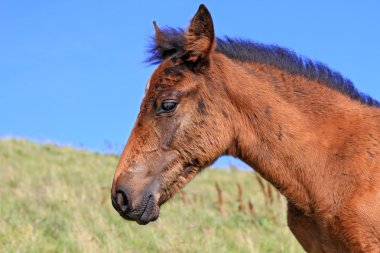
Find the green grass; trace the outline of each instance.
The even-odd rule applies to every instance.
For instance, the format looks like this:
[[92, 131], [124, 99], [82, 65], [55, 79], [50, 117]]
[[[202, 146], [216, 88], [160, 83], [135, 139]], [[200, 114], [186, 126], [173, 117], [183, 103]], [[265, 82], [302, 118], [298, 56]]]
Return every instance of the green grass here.
[[[0, 252], [219, 252], [303, 252], [286, 225], [286, 205], [284, 199], [275, 197], [275, 202], [269, 209], [265, 207], [265, 198], [259, 187], [253, 172], [208, 169], [191, 182], [184, 190], [189, 203], [186, 207], [179, 195], [161, 208], [160, 218], [155, 222], [142, 227], [133, 222], [125, 222], [113, 209], [109, 198], [111, 184], [118, 157], [50, 145], [41, 145], [22, 140], [2, 139], [0, 145]], [[253, 218], [238, 211], [237, 192], [237, 181], [243, 186], [243, 197], [246, 204], [249, 199], [254, 203], [255, 213]], [[217, 192], [214, 188], [217, 181], [223, 191], [225, 215], [220, 215], [217, 205]]]

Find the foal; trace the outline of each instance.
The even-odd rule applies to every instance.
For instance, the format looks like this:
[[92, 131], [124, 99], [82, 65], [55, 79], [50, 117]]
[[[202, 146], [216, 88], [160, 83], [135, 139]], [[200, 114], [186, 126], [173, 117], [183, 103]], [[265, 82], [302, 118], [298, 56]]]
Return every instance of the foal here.
[[173, 29], [160, 30], [154, 22], [156, 34], [150, 62], [160, 63], [148, 82], [140, 113], [116, 170], [111, 191], [113, 205], [123, 218], [145, 224], [158, 219], [160, 206], [169, 199], [201, 170], [223, 155], [231, 155], [239, 158], [251, 166], [278, 189], [288, 199], [288, 226], [307, 252], [380, 252], [380, 133], [379, 129], [380, 117], [379, 103], [357, 91], [350, 81], [323, 65], [298, 56], [292, 52], [282, 48], [227, 38], [223, 40], [215, 38], [212, 18], [205, 6], [201, 5], [186, 31]]

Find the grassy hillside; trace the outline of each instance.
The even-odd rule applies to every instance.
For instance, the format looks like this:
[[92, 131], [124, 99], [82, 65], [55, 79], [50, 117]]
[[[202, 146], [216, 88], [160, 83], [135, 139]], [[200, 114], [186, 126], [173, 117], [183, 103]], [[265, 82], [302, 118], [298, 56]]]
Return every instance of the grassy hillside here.
[[[274, 194], [274, 203], [265, 205], [266, 198], [261, 190], [253, 172], [208, 169], [200, 175], [184, 189], [183, 199], [179, 194], [171, 201], [162, 207], [160, 217], [156, 222], [141, 227], [133, 222], [125, 222], [113, 209], [109, 198], [111, 182], [118, 157], [48, 145], [42, 145], [20, 140], [5, 139], [0, 141], [0, 252], [303, 252], [287, 228], [285, 216], [286, 206], [283, 199]], [[247, 205], [245, 214], [239, 211], [237, 181], [242, 185], [244, 205], [250, 200], [254, 206], [254, 215], [250, 216]], [[215, 186], [216, 181], [220, 186], [224, 199], [224, 216], [219, 212], [217, 192]]]

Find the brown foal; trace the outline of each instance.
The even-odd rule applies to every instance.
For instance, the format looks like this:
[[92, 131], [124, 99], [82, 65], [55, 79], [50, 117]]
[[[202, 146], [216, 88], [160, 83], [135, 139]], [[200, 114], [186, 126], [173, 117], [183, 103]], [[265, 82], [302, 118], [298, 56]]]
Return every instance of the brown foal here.
[[357, 91], [350, 81], [320, 63], [311, 61], [283, 48], [230, 38], [220, 39], [215, 37], [211, 14], [202, 4], [186, 31], [168, 28], [160, 30], [154, 22], [156, 33], [150, 61], [159, 64], [148, 83], [139, 115], [116, 170], [112, 187], [112, 204], [123, 218], [145, 224], [158, 219], [160, 206], [168, 200], [201, 170], [223, 155], [232, 155], [246, 162], [279, 190], [288, 199], [288, 226], [307, 252], [380, 252], [380, 116], [379, 103]]

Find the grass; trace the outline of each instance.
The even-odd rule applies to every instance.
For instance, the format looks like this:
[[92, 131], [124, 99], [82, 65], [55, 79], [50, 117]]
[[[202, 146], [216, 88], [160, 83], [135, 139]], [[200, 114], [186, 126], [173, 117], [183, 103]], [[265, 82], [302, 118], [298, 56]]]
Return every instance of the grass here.
[[[3, 139], [0, 144], [0, 252], [203, 252], [303, 252], [286, 225], [286, 205], [284, 199], [275, 198], [275, 202], [269, 208], [265, 208], [265, 197], [261, 191], [253, 172], [230, 170], [207, 169], [184, 189], [185, 195], [189, 203], [185, 206], [178, 193], [175, 198], [161, 208], [160, 218], [156, 222], [143, 226], [124, 221], [113, 209], [110, 202], [110, 187], [118, 157], [51, 145], [41, 145], [23, 140]], [[254, 218], [238, 211], [239, 204], [237, 200], [237, 181], [242, 185], [244, 202], [251, 200], [255, 209]], [[225, 215], [219, 214], [215, 186], [216, 181], [223, 192]]]

